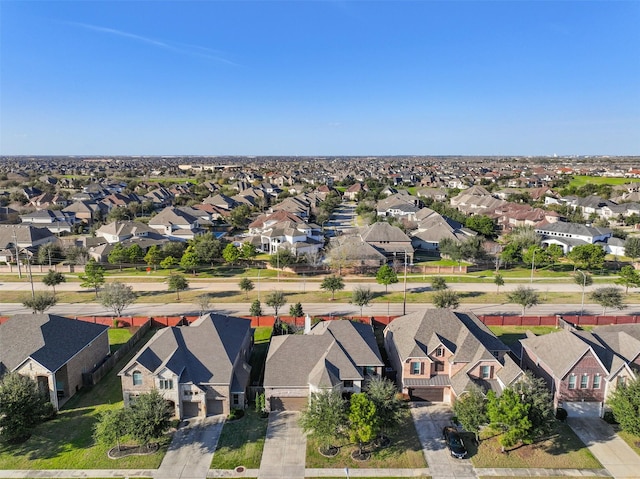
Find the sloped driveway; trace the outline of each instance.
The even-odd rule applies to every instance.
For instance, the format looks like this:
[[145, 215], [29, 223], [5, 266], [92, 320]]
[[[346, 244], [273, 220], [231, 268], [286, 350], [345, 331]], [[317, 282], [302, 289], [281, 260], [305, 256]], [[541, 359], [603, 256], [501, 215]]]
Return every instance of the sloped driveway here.
[[300, 413], [293, 411], [282, 411], [278, 412], [270, 412], [269, 421], [258, 477], [260, 479], [301, 479], [305, 477], [306, 446], [306, 437], [298, 424]]

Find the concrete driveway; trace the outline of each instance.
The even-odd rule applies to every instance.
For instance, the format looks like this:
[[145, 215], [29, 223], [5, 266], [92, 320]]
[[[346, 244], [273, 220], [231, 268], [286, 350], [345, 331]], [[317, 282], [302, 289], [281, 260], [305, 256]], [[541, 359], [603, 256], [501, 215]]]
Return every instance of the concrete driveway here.
[[567, 421], [569, 425], [576, 434], [588, 447], [591, 452], [609, 472], [612, 476], [618, 479], [638, 479], [640, 475], [640, 458], [615, 432], [611, 426], [599, 418], [587, 418], [569, 417]]
[[411, 412], [417, 432], [419, 437], [432, 479], [476, 479], [476, 475], [469, 459], [456, 459], [452, 457], [442, 437], [442, 430], [444, 426], [451, 425], [452, 412], [448, 406], [440, 405], [413, 403], [411, 407]]
[[206, 479], [210, 466], [225, 420], [224, 414], [205, 418], [190, 418], [186, 426], [181, 427], [175, 434], [166, 454], [159, 468], [154, 475], [154, 479]]
[[303, 479], [305, 475], [306, 449], [306, 437], [298, 424], [300, 413], [293, 411], [282, 411], [278, 412], [270, 412], [269, 421], [258, 477], [260, 479]]

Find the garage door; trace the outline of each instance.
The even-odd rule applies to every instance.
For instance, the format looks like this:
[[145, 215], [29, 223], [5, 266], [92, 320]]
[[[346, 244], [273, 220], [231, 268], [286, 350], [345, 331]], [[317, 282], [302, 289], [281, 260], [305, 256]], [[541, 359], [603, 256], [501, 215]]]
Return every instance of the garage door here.
[[308, 399], [307, 397], [271, 397], [271, 411], [283, 411], [287, 410], [292, 411], [300, 411], [306, 406]]
[[208, 399], [207, 402], [207, 415], [210, 416], [214, 415], [223, 414], [224, 412], [224, 403], [222, 400]]
[[409, 390], [410, 397], [412, 401], [443, 402], [444, 398], [444, 388], [434, 388], [417, 388]]
[[183, 401], [182, 405], [183, 417], [184, 418], [196, 417], [199, 416], [199, 408], [200, 402]]
[[563, 407], [567, 412], [569, 417], [600, 417], [600, 402], [586, 402], [579, 401], [577, 402], [564, 402]]

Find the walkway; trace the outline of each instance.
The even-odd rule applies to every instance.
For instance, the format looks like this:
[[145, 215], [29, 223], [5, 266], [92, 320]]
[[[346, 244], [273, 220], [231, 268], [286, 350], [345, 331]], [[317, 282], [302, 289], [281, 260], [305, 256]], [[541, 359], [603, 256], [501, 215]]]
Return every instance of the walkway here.
[[292, 411], [270, 412], [270, 415], [262, 457], [258, 475], [258, 479], [303, 479], [305, 475], [306, 447], [306, 437], [297, 423], [301, 413]]
[[604, 421], [597, 418], [585, 418], [569, 417], [567, 421], [569, 425], [577, 435], [585, 444], [600, 463], [617, 479], [640, 479], [640, 457], [616, 434], [611, 426]]

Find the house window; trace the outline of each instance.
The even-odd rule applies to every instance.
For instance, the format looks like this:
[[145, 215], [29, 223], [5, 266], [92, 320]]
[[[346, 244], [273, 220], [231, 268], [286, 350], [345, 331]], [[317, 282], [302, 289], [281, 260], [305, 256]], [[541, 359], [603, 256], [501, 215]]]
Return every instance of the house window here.
[[411, 362], [411, 374], [414, 375], [419, 375], [421, 372], [421, 363], [419, 362]]
[[592, 386], [594, 390], [595, 389], [599, 389], [600, 388], [601, 376], [598, 374], [597, 373], [594, 377]]
[[617, 386], [624, 386], [626, 381], [626, 378], [623, 376], [618, 376], [617, 381]]
[[586, 389], [588, 386], [588, 381], [589, 377], [586, 373], [582, 375], [580, 385], [580, 389]]
[[435, 362], [434, 364], [434, 368], [435, 372], [444, 372], [445, 368], [444, 367], [444, 363], [442, 362]]
[[235, 406], [239, 405], [239, 395], [237, 394], [233, 394], [232, 399], [233, 405]]
[[436, 357], [440, 357], [444, 356], [444, 348], [442, 347], [438, 347], [435, 353]]
[[375, 376], [376, 374], [376, 367], [374, 366], [366, 366], [363, 368], [363, 372], [365, 376]]
[[343, 383], [343, 387], [348, 388], [352, 388], [353, 386], [353, 380], [344, 380]]
[[481, 366], [481, 378], [484, 379], [489, 379], [491, 376], [491, 366]]
[[160, 379], [159, 382], [159, 389], [173, 389], [173, 380], [171, 379]]
[[576, 376], [573, 374], [572, 373], [569, 377], [568, 388], [571, 389], [575, 389], [576, 387]]
[[132, 375], [133, 383], [134, 386], [137, 386], [142, 385], [142, 373], [139, 371], [134, 371]]

